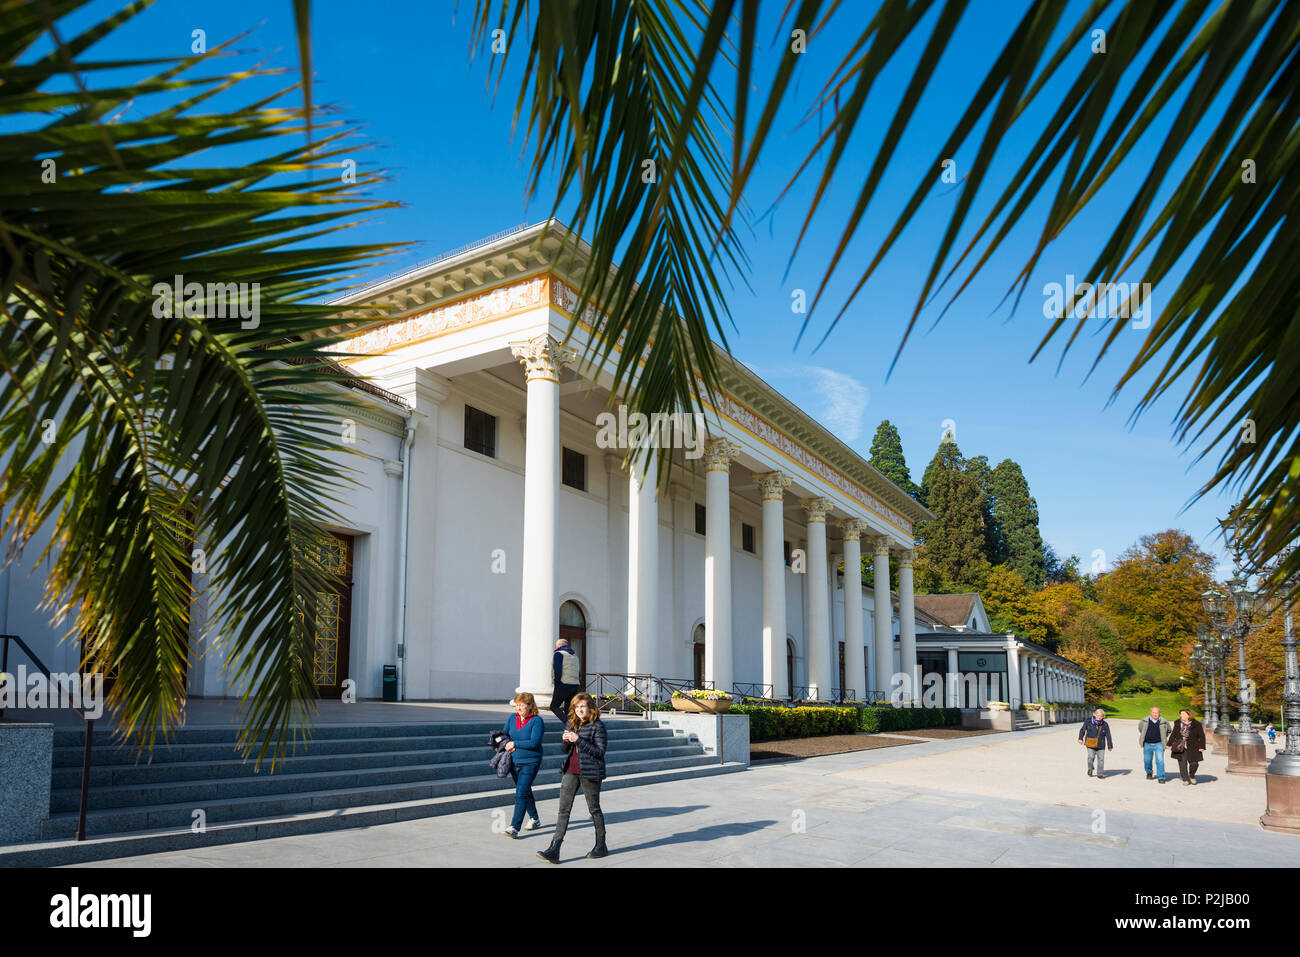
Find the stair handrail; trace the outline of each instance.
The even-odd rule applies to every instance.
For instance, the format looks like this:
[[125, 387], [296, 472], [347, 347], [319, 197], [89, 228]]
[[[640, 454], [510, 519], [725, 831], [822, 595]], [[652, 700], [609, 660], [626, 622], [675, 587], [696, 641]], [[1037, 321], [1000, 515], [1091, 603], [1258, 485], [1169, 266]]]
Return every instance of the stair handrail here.
[[[88, 717], [85, 709], [80, 705], [72, 705], [85, 721], [85, 735], [79, 803], [78, 822], [74, 840], [80, 842], [85, 840], [85, 832], [92, 747], [93, 730], [95, 719]], [[4, 674], [7, 680], [17, 680], [9, 677], [8, 667], [10, 642], [16, 643], [48, 681], [53, 682], [51, 671], [29, 646], [17, 635], [3, 634], [0, 638], [3, 642], [3, 650], [0, 654], [0, 674]], [[0, 718], [4, 717], [4, 707], [0, 702]]]

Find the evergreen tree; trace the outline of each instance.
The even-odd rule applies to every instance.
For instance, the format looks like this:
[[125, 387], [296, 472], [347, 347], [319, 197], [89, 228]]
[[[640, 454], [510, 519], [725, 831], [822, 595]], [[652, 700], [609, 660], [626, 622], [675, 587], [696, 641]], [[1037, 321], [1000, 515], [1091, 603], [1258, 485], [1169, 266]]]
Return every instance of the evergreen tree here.
[[992, 471], [989, 466], [987, 457], [982, 455], [966, 460], [966, 468], [971, 474], [980, 492], [982, 501], [980, 514], [983, 531], [983, 551], [990, 565], [1002, 564], [1007, 561], [1005, 536], [997, 521], [994, 508], [995, 498], [992, 483]]
[[896, 427], [887, 419], [878, 424], [870, 449], [870, 464], [915, 499], [919, 497], [920, 489], [912, 481], [906, 464], [899, 434]]
[[1005, 459], [992, 471], [990, 484], [993, 496], [993, 515], [994, 521], [1005, 543], [1005, 561], [1020, 574], [1029, 588], [1035, 591], [1044, 585], [1046, 559], [1043, 542], [1039, 528], [1038, 510], [1019, 465], [1010, 459]]
[[936, 515], [936, 519], [918, 524], [916, 535], [924, 541], [928, 558], [939, 573], [955, 582], [977, 583], [983, 580], [988, 567], [983, 548], [984, 534], [981, 525], [981, 495], [974, 475], [965, 468], [965, 462], [955, 442], [946, 442], [941, 444], [926, 471], [928, 489], [927, 506]]

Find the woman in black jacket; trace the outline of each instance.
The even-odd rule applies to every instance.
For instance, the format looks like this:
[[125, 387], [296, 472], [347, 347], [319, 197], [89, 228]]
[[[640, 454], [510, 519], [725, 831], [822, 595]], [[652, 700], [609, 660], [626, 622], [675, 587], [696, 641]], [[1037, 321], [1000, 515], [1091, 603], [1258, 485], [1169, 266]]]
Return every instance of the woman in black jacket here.
[[1180, 776], [1185, 786], [1196, 784], [1196, 773], [1206, 745], [1206, 740], [1202, 724], [1194, 719], [1189, 710], [1184, 709], [1180, 711], [1180, 720], [1174, 723], [1167, 743], [1171, 752], [1178, 760]]
[[564, 765], [556, 827], [552, 843], [546, 851], [538, 851], [538, 856], [552, 863], [558, 863], [561, 844], [565, 835], [573, 802], [580, 784], [595, 830], [596, 844], [587, 857], [600, 858], [607, 855], [605, 823], [599, 802], [600, 782], [606, 777], [605, 756], [607, 744], [607, 731], [589, 694], [579, 693], [570, 702], [568, 727], [563, 734]]

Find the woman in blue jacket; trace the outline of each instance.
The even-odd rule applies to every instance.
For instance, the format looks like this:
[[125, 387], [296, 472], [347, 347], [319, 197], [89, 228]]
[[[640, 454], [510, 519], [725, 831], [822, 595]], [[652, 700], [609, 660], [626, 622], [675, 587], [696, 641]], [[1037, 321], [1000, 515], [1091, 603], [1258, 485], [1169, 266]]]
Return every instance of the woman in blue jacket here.
[[543, 721], [538, 713], [534, 697], [531, 693], [519, 692], [513, 702], [517, 713], [506, 720], [504, 730], [512, 739], [504, 745], [511, 754], [512, 765], [511, 774], [516, 786], [512, 824], [504, 833], [509, 837], [516, 838], [527, 811], [530, 818], [529, 829], [534, 830], [541, 826], [532, 786], [541, 765], [543, 744]]

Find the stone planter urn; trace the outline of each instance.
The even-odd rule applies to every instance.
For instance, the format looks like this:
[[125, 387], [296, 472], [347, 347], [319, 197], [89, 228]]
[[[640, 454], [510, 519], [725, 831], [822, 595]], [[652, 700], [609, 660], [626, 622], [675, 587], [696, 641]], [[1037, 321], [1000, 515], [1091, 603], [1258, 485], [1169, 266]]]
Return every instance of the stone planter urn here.
[[728, 711], [732, 703], [731, 699], [722, 699], [714, 701], [709, 701], [686, 697], [674, 697], [670, 699], [674, 709], [679, 711], [697, 713], [722, 714]]

